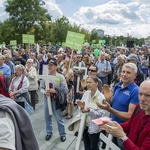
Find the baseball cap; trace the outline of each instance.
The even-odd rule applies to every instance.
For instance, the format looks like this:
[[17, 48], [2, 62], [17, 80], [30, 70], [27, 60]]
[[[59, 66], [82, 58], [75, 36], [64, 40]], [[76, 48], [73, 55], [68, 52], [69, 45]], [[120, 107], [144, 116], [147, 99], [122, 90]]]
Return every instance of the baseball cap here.
[[48, 64], [51, 65], [53, 65], [57, 66], [57, 60], [55, 59], [51, 59]]
[[138, 61], [138, 56], [135, 54], [130, 54], [127, 58], [127, 60], [134, 60]]

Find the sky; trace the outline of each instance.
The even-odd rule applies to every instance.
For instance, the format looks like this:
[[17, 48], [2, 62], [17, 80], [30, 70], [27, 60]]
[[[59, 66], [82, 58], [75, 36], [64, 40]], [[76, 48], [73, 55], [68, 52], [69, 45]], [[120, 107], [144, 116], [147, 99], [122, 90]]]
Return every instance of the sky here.
[[[93, 29], [100, 29], [104, 30], [104, 34], [106, 35], [115, 36], [121, 36], [119, 35], [127, 36], [131, 36], [139, 38], [145, 38], [149, 36], [150, 36], [150, 0], [42, 0], [45, 1], [45, 7], [48, 11], [52, 17], [53, 21], [63, 16], [67, 17], [72, 24], [75, 23], [86, 29], [90, 31]], [[7, 0], [0, 0], [0, 21], [2, 21], [9, 17], [8, 16], [5, 12], [4, 10], [5, 8], [4, 4]]]

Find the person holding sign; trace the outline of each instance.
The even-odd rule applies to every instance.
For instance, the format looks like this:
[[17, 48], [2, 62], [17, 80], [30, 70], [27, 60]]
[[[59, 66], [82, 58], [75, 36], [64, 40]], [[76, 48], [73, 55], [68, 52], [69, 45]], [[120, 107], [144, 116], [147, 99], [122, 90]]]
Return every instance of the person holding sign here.
[[100, 103], [102, 103], [105, 98], [103, 94], [98, 90], [98, 78], [95, 76], [89, 76], [87, 79], [87, 86], [88, 90], [83, 94], [82, 100], [77, 100], [77, 105], [80, 107], [81, 113], [86, 113], [85, 126], [83, 134], [83, 138], [85, 150], [99, 150], [99, 135], [101, 130], [100, 130], [99, 126], [92, 122], [92, 120], [99, 118], [105, 115], [105, 110], [99, 108], [96, 104], [97, 100]]
[[[46, 81], [49, 82], [49, 89], [47, 90], [45, 90], [46, 87], [45, 80], [42, 80], [40, 85], [41, 91], [41, 93], [43, 93], [45, 97], [44, 100], [44, 111], [45, 115], [46, 129], [47, 134], [45, 138], [46, 141], [49, 141], [51, 138], [53, 133], [52, 120], [52, 115], [49, 114], [48, 102], [47, 97], [50, 96], [51, 101], [51, 105], [52, 111], [56, 119], [58, 127], [60, 138], [63, 143], [66, 139], [65, 127], [61, 108], [58, 108], [57, 103], [57, 99], [56, 101], [55, 96], [58, 90], [63, 96], [63, 94], [67, 94], [68, 90], [67, 84], [64, 76], [61, 74], [57, 72], [57, 60], [55, 59], [51, 59], [48, 64], [49, 75], [53, 78], [48, 80]], [[56, 78], [54, 80], [53, 76], [54, 77]]]

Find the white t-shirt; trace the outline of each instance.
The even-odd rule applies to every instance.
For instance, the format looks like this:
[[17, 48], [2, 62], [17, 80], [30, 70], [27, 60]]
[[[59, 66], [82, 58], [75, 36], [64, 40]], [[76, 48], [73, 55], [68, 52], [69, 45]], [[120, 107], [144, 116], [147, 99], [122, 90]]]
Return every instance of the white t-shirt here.
[[1, 110], [0, 111], [0, 148], [5, 148], [13, 150], [16, 150], [15, 145], [15, 130], [14, 125], [9, 114], [8, 113]]

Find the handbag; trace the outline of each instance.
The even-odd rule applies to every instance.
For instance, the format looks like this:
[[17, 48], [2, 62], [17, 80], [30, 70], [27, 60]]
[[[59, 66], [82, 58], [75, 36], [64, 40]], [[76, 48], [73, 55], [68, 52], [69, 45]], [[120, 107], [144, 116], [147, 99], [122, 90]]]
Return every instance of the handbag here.
[[35, 112], [34, 111], [33, 107], [29, 104], [25, 98], [26, 97], [21, 96], [17, 96], [19, 97], [16, 97], [16, 103], [23, 107], [27, 112], [30, 116], [31, 115]]

